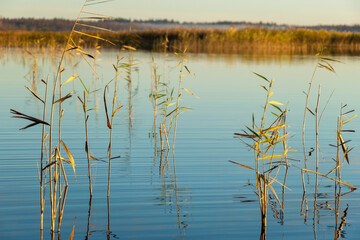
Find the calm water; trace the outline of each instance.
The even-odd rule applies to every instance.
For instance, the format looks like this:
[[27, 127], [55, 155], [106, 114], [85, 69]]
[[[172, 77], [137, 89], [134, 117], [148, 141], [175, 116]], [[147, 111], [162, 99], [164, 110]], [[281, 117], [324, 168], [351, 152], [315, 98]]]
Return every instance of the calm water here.
[[[269, 205], [267, 239], [316, 239], [334, 239], [334, 231], [341, 224], [340, 239], [360, 239], [360, 195], [358, 190], [341, 197], [339, 216], [336, 224], [333, 183], [329, 180], [320, 178], [318, 209], [315, 225], [313, 220], [314, 196], [314, 176], [310, 174], [307, 198], [309, 210], [307, 214], [301, 211], [302, 187], [300, 171], [297, 167], [303, 167], [301, 138], [302, 120], [305, 97], [303, 93], [307, 88], [317, 60], [310, 56], [257, 57], [249, 56], [189, 55], [188, 67], [196, 75], [184, 78], [183, 86], [197, 94], [200, 99], [184, 93], [182, 97], [182, 105], [193, 109], [180, 115], [176, 142], [175, 157], [169, 156], [169, 166], [162, 175], [159, 171], [159, 156], [154, 155], [154, 139], [149, 138], [153, 122], [152, 105], [148, 98], [151, 84], [150, 73], [151, 54], [138, 52], [134, 54], [136, 65], [133, 72], [132, 129], [129, 125], [128, 93], [125, 80], [121, 79], [119, 90], [120, 100], [124, 106], [116, 119], [114, 130], [113, 154], [122, 156], [112, 161], [110, 208], [110, 239], [256, 239], [260, 238], [261, 224], [259, 205], [254, 190], [254, 175], [252, 171], [227, 162], [231, 160], [253, 166], [253, 154], [233, 134], [251, 122], [251, 114], [260, 115], [266, 92], [259, 86], [264, 83], [251, 72], [257, 72], [271, 78], [276, 78], [273, 99], [289, 104], [290, 111], [288, 116], [289, 130], [293, 136], [288, 144], [299, 152], [290, 153], [292, 158], [297, 159], [289, 169], [284, 197], [284, 214], [275, 200]], [[39, 187], [37, 167], [39, 163], [41, 132], [40, 125], [20, 132], [26, 121], [10, 118], [9, 108], [41, 118], [41, 106], [23, 86], [32, 86], [26, 79], [33, 63], [29, 56], [18, 51], [2, 52], [0, 70], [1, 76], [0, 129], [0, 239], [40, 239]], [[63, 139], [71, 150], [76, 162], [77, 181], [70, 166], [66, 166], [69, 183], [69, 187], [61, 232], [61, 239], [68, 239], [74, 228], [74, 239], [107, 239], [108, 216], [106, 194], [107, 186], [107, 163], [97, 162], [92, 167], [94, 193], [89, 217], [89, 200], [86, 156], [84, 152], [84, 135], [83, 118], [80, 102], [74, 98], [64, 104], [65, 112], [62, 129]], [[321, 172], [325, 174], [333, 168], [336, 151], [327, 144], [336, 144], [336, 123], [341, 103], [347, 103], [350, 109], [360, 110], [359, 92], [360, 86], [360, 57], [336, 57], [345, 64], [334, 64], [337, 75], [320, 69], [316, 75], [313, 94], [319, 83], [322, 87], [322, 108], [333, 90], [334, 94], [324, 114], [320, 127], [320, 145], [323, 157], [320, 162]], [[64, 78], [70, 77], [74, 71], [92, 88], [101, 88], [98, 93], [90, 97], [89, 105], [100, 109], [90, 113], [89, 123], [90, 147], [92, 154], [98, 158], [105, 157], [108, 144], [108, 136], [102, 98], [103, 87], [115, 75], [112, 65], [116, 60], [116, 52], [104, 52], [98, 64], [99, 79], [94, 87], [92, 80], [93, 74], [87, 65], [79, 59], [67, 62]], [[350, 165], [344, 164], [342, 171], [343, 179], [360, 188], [360, 143], [359, 134], [346, 134], [346, 139], [352, 139], [351, 146], [357, 147], [350, 153]], [[166, 72], [165, 78], [176, 83], [178, 71], [176, 57], [155, 54], [154, 58], [159, 67], [159, 73]], [[46, 54], [38, 57], [39, 77], [52, 79], [55, 59]], [[314, 118], [308, 114], [307, 150], [314, 146]], [[44, 239], [50, 239], [50, 209], [47, 195], [45, 210]], [[75, 89], [75, 96], [80, 95], [82, 86], [77, 80], [66, 85], [65, 93]], [[359, 131], [360, 122], [358, 117], [348, 127]], [[314, 156], [310, 156], [309, 168], [314, 170]], [[315, 107], [315, 93], [310, 100], [310, 109]], [[42, 95], [43, 88], [39, 83], [37, 92]], [[281, 199], [281, 187], [274, 184]], [[128, 54], [124, 52], [120, 54], [126, 59]], [[347, 188], [343, 186], [343, 193], [348, 192]]]

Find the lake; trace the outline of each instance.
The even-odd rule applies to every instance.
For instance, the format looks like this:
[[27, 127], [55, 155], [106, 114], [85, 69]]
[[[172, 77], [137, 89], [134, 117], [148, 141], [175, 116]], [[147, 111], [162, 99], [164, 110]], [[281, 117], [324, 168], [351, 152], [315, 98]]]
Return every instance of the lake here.
[[[173, 54], [134, 52], [133, 59], [131, 92], [128, 87], [124, 72], [119, 76], [118, 99], [123, 106], [114, 117], [112, 155], [121, 157], [112, 159], [110, 200], [109, 211], [106, 197], [108, 172], [107, 153], [109, 138], [103, 99], [104, 86], [115, 76], [114, 66], [117, 58], [117, 51], [105, 50], [98, 56], [96, 68], [99, 77], [95, 83], [93, 71], [79, 55], [65, 60], [63, 76], [63, 82], [74, 74], [79, 75], [90, 91], [99, 90], [89, 95], [89, 107], [98, 109], [89, 113], [89, 146], [91, 154], [102, 161], [92, 161], [93, 197], [90, 205], [87, 158], [84, 150], [85, 142], [84, 118], [81, 103], [76, 96], [83, 97], [83, 87], [78, 78], [64, 85], [63, 94], [73, 91], [73, 97], [63, 102], [62, 138], [72, 153], [76, 166], [76, 180], [71, 165], [65, 165], [69, 185], [60, 233], [55, 234], [55, 239], [85, 239], [259, 239], [261, 234], [261, 219], [258, 198], [254, 191], [256, 182], [254, 171], [229, 162], [229, 160], [254, 168], [254, 153], [233, 134], [245, 129], [244, 125], [251, 125], [252, 112], [259, 123], [267, 94], [261, 86], [266, 82], [252, 72], [258, 73], [270, 79], [275, 78], [272, 99], [290, 106], [287, 116], [288, 130], [291, 136], [287, 145], [298, 151], [289, 153], [290, 163], [284, 192], [280, 184], [272, 183], [283, 206], [283, 210], [272, 193], [268, 208], [266, 239], [357, 239], [360, 234], [360, 198], [359, 189], [347, 194], [335, 201], [333, 180], [320, 176], [316, 207], [314, 212], [315, 174], [309, 173], [306, 177], [306, 200], [308, 211], [304, 210], [302, 177], [300, 168], [304, 168], [302, 140], [302, 127], [306, 92], [317, 62], [316, 56], [269, 56], [188, 54], [185, 64], [193, 75], [183, 76], [182, 86], [199, 97], [193, 96], [183, 89], [180, 106], [189, 107], [192, 111], [183, 111], [178, 117], [174, 157], [171, 150], [167, 159], [162, 159], [153, 137], [153, 107], [149, 97], [151, 90], [151, 66], [153, 61], [157, 64], [160, 80], [168, 83], [169, 88], [177, 88], [179, 72], [179, 58]], [[41, 129], [40, 125], [21, 131], [18, 129], [30, 124], [24, 120], [11, 118], [10, 108], [38, 118], [42, 117], [42, 105], [24, 86], [35, 88], [38, 95], [44, 96], [44, 85], [39, 80], [48, 78], [52, 83], [59, 58], [54, 52], [46, 51], [34, 57], [21, 49], [2, 50], [0, 69], [1, 77], [0, 130], [0, 239], [40, 239], [40, 200], [38, 167], [40, 163]], [[337, 73], [317, 68], [308, 107], [314, 111], [316, 104], [318, 85], [321, 84], [320, 111], [325, 107], [330, 95], [334, 92], [323, 114], [319, 129], [320, 151], [319, 172], [326, 174], [335, 167], [336, 149], [328, 145], [336, 145], [336, 127], [341, 104], [347, 104], [346, 110], [354, 109], [356, 114], [360, 109], [359, 93], [360, 85], [360, 56], [329, 56], [342, 62], [331, 62]], [[356, 133], [344, 133], [344, 137], [354, 149], [349, 154], [349, 164], [345, 161], [341, 173], [342, 179], [355, 187], [360, 187], [360, 139], [358, 134], [360, 118], [356, 118], [343, 129], [354, 129]], [[315, 154], [308, 154], [315, 145], [315, 119], [308, 111], [306, 134], [306, 150], [308, 158], [308, 169], [315, 171]], [[51, 239], [49, 195], [46, 189], [43, 239]], [[119, 53], [122, 62], [126, 62], [130, 53], [124, 51]], [[31, 83], [35, 58], [37, 83]], [[285, 172], [283, 166], [277, 178], [282, 183]], [[111, 101], [113, 86], [109, 85], [108, 105]], [[351, 190], [343, 184], [341, 192], [346, 193]]]

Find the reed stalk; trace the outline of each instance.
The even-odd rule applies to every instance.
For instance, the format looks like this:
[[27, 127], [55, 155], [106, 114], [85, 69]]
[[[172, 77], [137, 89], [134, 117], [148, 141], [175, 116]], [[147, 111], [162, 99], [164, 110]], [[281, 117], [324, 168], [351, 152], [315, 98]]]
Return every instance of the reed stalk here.
[[317, 54], [317, 62], [312, 75], [307, 92], [304, 94], [306, 95], [305, 106], [303, 122], [302, 133], [303, 150], [304, 158], [304, 162], [306, 170], [307, 168], [307, 161], [306, 152], [305, 137], [306, 119], [306, 117], [308, 110], [309, 97], [311, 92], [312, 86], [317, 70], [319, 66], [320, 60], [321, 62], [321, 57], [323, 53], [323, 46]]
[[155, 154], [156, 156], [157, 148], [157, 120], [158, 104], [159, 92], [158, 88], [159, 84], [159, 77], [157, 73], [157, 66], [153, 63], [151, 71], [151, 80], [152, 78], [151, 85], [151, 91], [150, 96], [149, 96], [152, 101], [153, 105], [153, 112], [154, 116], [153, 123], [154, 134], [155, 146]]
[[[56, 76], [54, 82], [54, 86], [52, 94], [52, 102], [50, 115], [50, 119], [49, 142], [49, 164], [50, 186], [50, 199], [51, 217], [52, 221], [51, 226], [52, 233], [55, 229], [56, 207], [56, 198], [55, 200], [56, 192], [56, 184], [54, 189], [52, 182], [56, 183], [57, 178], [56, 159], [54, 163], [55, 163], [54, 176], [52, 171], [53, 165], [52, 159], [53, 159], [52, 141], [53, 135], [54, 113], [54, 108], [56, 103], [55, 100], [57, 86], [57, 82], [59, 81], [62, 71], [63, 71], [62, 66], [64, 58], [71, 41], [72, 37], [74, 33], [77, 22], [78, 22], [87, 1], [85, 1], [76, 19], [72, 29], [65, 45], [58, 65], [57, 70]], [[60, 145], [61, 138], [59, 141], [59, 147]], [[60, 88], [61, 90], [61, 83]]]
[[[179, 76], [178, 89], [176, 101], [176, 105], [175, 109], [176, 109], [174, 117], [175, 119], [174, 129], [173, 136], [173, 143], [172, 148], [174, 153], [175, 148], [175, 144], [177, 129], [178, 118], [179, 112], [179, 105], [180, 97], [182, 94], [182, 81], [184, 65], [184, 56], [182, 55], [176, 54], [181, 57], [179, 58], [181, 59], [178, 65], [180, 65]], [[184, 55], [186, 52], [186, 48], [183, 52]]]
[[129, 50], [128, 61], [128, 62], [125, 67], [125, 71], [126, 75], [125, 78], [124, 78], [127, 83], [128, 99], [128, 113], [129, 129], [133, 128], [132, 127], [132, 115], [133, 107], [132, 102], [133, 90], [132, 67], [134, 65], [133, 52], [135, 49], [131, 47], [127, 46]]
[[91, 217], [92, 201], [92, 196], [90, 196], [89, 201], [88, 217], [87, 228], [86, 236], [85, 239], [88, 240], [90, 235], [90, 227]]
[[[316, 145], [315, 149], [316, 155], [316, 172], [318, 172], [319, 168], [319, 143], [319, 113], [320, 93], [321, 89], [320, 84], [318, 88], [318, 93], [315, 110], [315, 137]], [[317, 208], [318, 187], [318, 174], [316, 174], [315, 186], [314, 203], [314, 210], [313, 223], [314, 235], [315, 239], [317, 239], [316, 226], [316, 218], [318, 209]]]
[[[112, 80], [108, 82], [104, 89], [104, 95], [103, 97], [104, 101], [104, 105], [107, 122], [107, 126], [109, 130], [109, 143], [107, 151], [108, 159], [109, 162], [108, 167], [108, 179], [107, 194], [107, 198], [109, 198], [110, 194], [110, 181], [111, 171], [112, 149], [112, 145], [113, 127], [114, 119], [115, 115], [120, 108], [122, 108], [123, 107], [119, 104], [121, 103], [116, 104], [117, 100], [118, 77], [121, 73], [119, 70], [120, 64], [120, 57], [118, 54], [117, 58], [117, 62], [115, 66], [113, 63], [113, 66], [115, 70], [115, 76]], [[114, 82], [114, 86], [112, 102], [111, 113], [110, 117], [109, 118], [107, 103], [106, 97], [106, 93], [108, 90], [109, 85], [113, 80]]]
[[80, 101], [82, 105], [84, 116], [85, 137], [85, 150], [87, 158], [88, 168], [89, 189], [90, 197], [91, 198], [93, 194], [92, 189], [91, 167], [90, 158], [91, 158], [95, 159], [90, 155], [89, 145], [88, 128], [88, 117], [89, 119], [88, 110], [88, 93], [86, 88], [83, 93], [83, 98], [82, 100], [79, 96], [78, 98]]
[[[40, 170], [40, 204], [41, 218], [40, 229], [42, 232], [43, 228], [44, 208], [45, 204], [44, 193], [44, 169], [43, 171], [44, 165], [44, 149], [46, 137], [45, 132], [45, 124], [43, 124], [42, 127], [42, 131], [41, 138], [42, 136], [41, 145], [41, 151]], [[47, 101], [48, 85], [48, 77], [45, 82], [42, 80], [45, 85], [45, 95], [43, 103], [43, 119], [42, 119], [45, 123], [46, 117], [46, 105]]]

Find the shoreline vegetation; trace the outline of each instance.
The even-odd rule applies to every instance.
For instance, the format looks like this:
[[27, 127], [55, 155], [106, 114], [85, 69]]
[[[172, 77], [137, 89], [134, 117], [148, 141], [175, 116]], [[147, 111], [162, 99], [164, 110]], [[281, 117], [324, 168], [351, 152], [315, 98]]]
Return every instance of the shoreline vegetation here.
[[[106, 39], [115, 44], [114, 46], [106, 42], [102, 47], [115, 48], [120, 48], [129, 45], [139, 50], [152, 51], [163, 51], [165, 45], [169, 51], [176, 51], [186, 48], [189, 53], [246, 54], [263, 54], [267, 55], [274, 54], [305, 55], [312, 55], [318, 51], [322, 46], [326, 46], [328, 54], [335, 55], [355, 55], [360, 53], [360, 33], [319, 30], [301, 29], [274, 30], [270, 29], [258, 28], [234, 29], [236, 28], [222, 29], [202, 29], [177, 28], [173, 29], [163, 29], [139, 30], [112, 32], [86, 32], [90, 35], [99, 37], [99, 39], [91, 37], [81, 36], [84, 40], [81, 47], [86, 48], [95, 46], [100, 39]], [[54, 47], [64, 44], [70, 32], [45, 32], [23, 31], [6, 31], [0, 33], [0, 47], [20, 47], [24, 48], [37, 46], [46, 47]]]

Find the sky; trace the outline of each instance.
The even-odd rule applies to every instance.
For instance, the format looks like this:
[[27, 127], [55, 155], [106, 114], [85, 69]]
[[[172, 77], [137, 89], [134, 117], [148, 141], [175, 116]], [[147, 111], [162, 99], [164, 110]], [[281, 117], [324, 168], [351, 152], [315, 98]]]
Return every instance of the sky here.
[[[302, 0], [298, 1], [294, 0], [133, 0], [129, 1], [119, 0], [113, 0], [113, 1], [92, 6], [88, 6], [86, 10], [115, 17], [119, 17], [129, 19], [171, 19], [179, 21], [208, 22], [225, 21], [274, 22], [280, 24], [307, 25], [330, 24], [345, 24], [349, 25], [360, 24], [360, 0]], [[0, 0], [0, 17], [13, 18], [27, 17], [40, 18], [58, 18], [75, 19], [85, 0]], [[102, 1], [100, 0], [90, 0], [93, 1]]]

